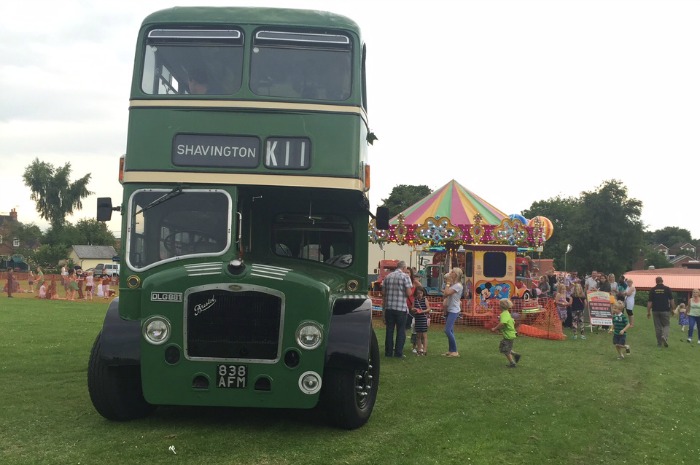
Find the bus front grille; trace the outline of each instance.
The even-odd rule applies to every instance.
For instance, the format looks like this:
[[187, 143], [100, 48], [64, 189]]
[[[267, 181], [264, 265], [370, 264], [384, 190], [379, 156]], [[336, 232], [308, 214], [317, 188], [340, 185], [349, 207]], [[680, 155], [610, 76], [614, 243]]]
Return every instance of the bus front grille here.
[[279, 338], [282, 308], [282, 299], [277, 296], [255, 291], [233, 292], [217, 289], [192, 293], [187, 297], [186, 327], [187, 353], [189, 357], [196, 358], [273, 360], [277, 358], [279, 350]]

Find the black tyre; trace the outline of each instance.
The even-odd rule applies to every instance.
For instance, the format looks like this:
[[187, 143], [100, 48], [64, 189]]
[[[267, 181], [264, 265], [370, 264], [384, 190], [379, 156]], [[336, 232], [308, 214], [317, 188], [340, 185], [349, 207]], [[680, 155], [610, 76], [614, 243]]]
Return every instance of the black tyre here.
[[365, 424], [370, 417], [376, 400], [379, 386], [380, 362], [379, 348], [376, 336], [372, 329], [369, 354], [367, 360], [367, 365], [361, 369], [352, 370], [330, 369], [326, 371], [323, 382], [323, 404], [331, 424], [344, 429], [355, 429]]
[[88, 370], [88, 388], [90, 397], [94, 407], [105, 418], [115, 421], [124, 421], [142, 418], [152, 413], [155, 407], [144, 400], [141, 384], [140, 366], [136, 365], [122, 366], [110, 366], [101, 357], [101, 332], [97, 337], [92, 348]]

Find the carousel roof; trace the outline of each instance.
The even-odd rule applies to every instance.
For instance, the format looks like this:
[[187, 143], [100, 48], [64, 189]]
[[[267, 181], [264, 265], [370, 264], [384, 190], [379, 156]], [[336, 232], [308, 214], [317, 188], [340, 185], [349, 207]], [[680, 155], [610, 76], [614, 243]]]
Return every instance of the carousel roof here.
[[455, 181], [451, 181], [391, 219], [389, 230], [377, 230], [375, 220], [371, 220], [368, 232], [370, 242], [374, 243], [393, 242], [400, 244], [438, 246], [458, 246], [464, 244], [503, 244], [522, 247], [540, 247], [549, 236], [545, 236], [544, 231], [551, 235], [551, 225], [546, 232], [541, 221], [545, 218], [537, 217], [529, 222], [520, 215], [507, 215]]
[[458, 225], [473, 225], [473, 219], [478, 212], [481, 216], [483, 225], [497, 225], [508, 216], [485, 200], [464, 187], [453, 179], [449, 182], [429, 195], [412, 205], [390, 220], [390, 224], [395, 225], [399, 223], [399, 215], [403, 215], [403, 224], [423, 224], [427, 218], [449, 218], [452, 224]]

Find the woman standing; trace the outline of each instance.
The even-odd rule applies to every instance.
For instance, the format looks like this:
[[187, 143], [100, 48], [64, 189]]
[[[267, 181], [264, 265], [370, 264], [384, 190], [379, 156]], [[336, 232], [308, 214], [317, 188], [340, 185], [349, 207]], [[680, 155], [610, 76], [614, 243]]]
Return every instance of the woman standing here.
[[625, 293], [627, 288], [627, 281], [623, 274], [618, 281], [617, 286], [617, 297], [616, 295], [617, 300], [624, 301], [625, 297]]
[[454, 325], [458, 317], [461, 310], [461, 298], [463, 290], [462, 279], [462, 269], [455, 267], [450, 271], [449, 275], [452, 284], [442, 292], [446, 299], [446, 321], [444, 331], [448, 339], [448, 344], [449, 348], [447, 352], [442, 355], [452, 357], [459, 357], [456, 342], [454, 335]]
[[697, 324], [698, 328], [698, 344], [700, 344], [700, 290], [694, 289], [692, 292], [692, 296], [689, 302], [687, 316], [688, 314], [689, 324], [688, 337], [687, 342], [691, 343], [694, 329]]
[[600, 274], [600, 279], [598, 285], [598, 291], [611, 293], [611, 286], [607, 279], [607, 276], [604, 274]]
[[407, 305], [409, 309], [413, 309], [414, 305], [414, 297], [415, 291], [418, 287], [422, 287], [420, 282], [417, 277], [413, 268], [409, 266], [408, 270], [410, 279], [413, 287], [410, 290], [410, 294], [407, 298]]
[[611, 273], [611, 274], [608, 275], [608, 282], [610, 286], [610, 292], [612, 296], [616, 298], [618, 291], [618, 284], [615, 278], [615, 275]]
[[579, 332], [580, 334], [580, 338], [585, 341], [586, 338], [584, 333], [585, 331], [585, 327], [583, 317], [586, 301], [586, 295], [580, 283], [575, 283], [573, 292], [571, 298], [572, 327], [573, 333], [573, 338], [576, 339]]
[[633, 313], [635, 302], [636, 289], [633, 284], [633, 280], [629, 279], [627, 281], [627, 287], [625, 291], [625, 304], [626, 312], [629, 318], [630, 327], [634, 327], [633, 320]]

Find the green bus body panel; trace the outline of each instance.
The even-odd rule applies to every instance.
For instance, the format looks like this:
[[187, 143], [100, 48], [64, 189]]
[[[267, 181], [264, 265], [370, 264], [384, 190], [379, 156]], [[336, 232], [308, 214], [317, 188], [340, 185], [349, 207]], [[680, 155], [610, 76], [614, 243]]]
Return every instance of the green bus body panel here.
[[[298, 378], [304, 372], [312, 370], [322, 374], [330, 324], [329, 301], [329, 287], [304, 273], [292, 271], [281, 281], [251, 276], [251, 266], [242, 274], [232, 279], [223, 273], [219, 276], [188, 276], [183, 267], [178, 267], [157, 274], [143, 282], [142, 305], [144, 319], [153, 314], [165, 316], [172, 323], [172, 336], [166, 344], [155, 346], [141, 341], [142, 384], [145, 399], [152, 404], [250, 406], [280, 407], [294, 405], [300, 408], [310, 408], [316, 404], [318, 395], [305, 395], [298, 389]], [[229, 282], [251, 284], [280, 291], [284, 294], [279, 360], [275, 363], [187, 360], [184, 356], [185, 352], [183, 303], [150, 302], [151, 292], [182, 292], [189, 288]], [[305, 320], [318, 321], [324, 328], [324, 345], [311, 351], [301, 350], [300, 364], [292, 369], [285, 366], [283, 359], [285, 350], [298, 347], [295, 338], [296, 328]], [[222, 363], [245, 364], [248, 369], [248, 387], [244, 389], [216, 388], [216, 366]], [[165, 360], [165, 349], [173, 344], [181, 349], [182, 357], [176, 365], [169, 365]], [[272, 391], [254, 391], [255, 379], [263, 375], [272, 380]], [[194, 376], [202, 375], [209, 379], [210, 386], [208, 390], [194, 389], [192, 385]]]
[[[132, 109], [130, 115], [125, 171], [191, 171], [212, 172], [211, 167], [177, 166], [172, 164], [173, 139], [177, 134], [255, 136], [260, 138], [259, 165], [255, 168], [217, 168], [215, 172], [283, 175], [348, 177], [358, 179], [362, 177], [360, 161], [366, 161], [366, 154], [359, 158], [357, 154], [366, 152], [366, 127], [358, 115], [316, 113], [298, 114], [263, 113], [234, 111], [227, 112], [201, 111], [201, 118], [192, 118], [196, 110]], [[311, 143], [311, 153], [310, 168], [305, 170], [273, 169], [265, 168], [265, 140], [269, 137], [308, 137]], [[278, 157], [282, 149], [277, 149]]]
[[[118, 364], [120, 341], [131, 341], [121, 364], [141, 363], [142, 391], [147, 402], [156, 405], [182, 405], [285, 408], [313, 408], [321, 396], [303, 394], [299, 386], [299, 376], [310, 370], [322, 376], [327, 368], [360, 369], [366, 364], [372, 338], [371, 304], [367, 299], [367, 247], [368, 201], [358, 182], [344, 182], [364, 179], [364, 166], [367, 162], [367, 123], [363, 108], [362, 70], [363, 46], [357, 23], [343, 16], [319, 11], [270, 8], [234, 8], [180, 7], [154, 12], [144, 20], [140, 30], [133, 73], [126, 154], [124, 161], [125, 179], [122, 209], [122, 260], [117, 318], [114, 306], [103, 330], [110, 353]], [[173, 261], [143, 262], [140, 269], [130, 268], [127, 244], [130, 239], [129, 199], [137, 190], [152, 189], [167, 191], [179, 186], [164, 180], [178, 177], [165, 175], [179, 172], [268, 176], [256, 186], [241, 177], [211, 177], [220, 180], [241, 179], [240, 184], [217, 184], [197, 174], [197, 184], [184, 182], [184, 189], [213, 189], [226, 191], [232, 200], [231, 245], [217, 256], [184, 256]], [[350, 98], [341, 102], [285, 98], [255, 95], [249, 88], [251, 46], [256, 31], [267, 28], [275, 30], [342, 32], [351, 38], [353, 71]], [[219, 29], [230, 27], [242, 31], [244, 52], [241, 88], [232, 95], [148, 95], [140, 89], [148, 30], [180, 27]], [[188, 359], [186, 345], [186, 294], [193, 289], [235, 290], [255, 286], [255, 292], [281, 295], [282, 307], [277, 360], [255, 359], [250, 361]], [[280, 214], [317, 214], [344, 216], [352, 229], [352, 263], [345, 268], [298, 258], [275, 255], [272, 227]], [[259, 163], [256, 167], [178, 166], [173, 163], [174, 140], [177, 135], [257, 137], [260, 142]], [[265, 167], [265, 141], [269, 138], [307, 138], [311, 142], [309, 169], [275, 169]], [[248, 371], [246, 389], [215, 387], [218, 364], [246, 364]], [[141, 324], [152, 315], [168, 318], [172, 331], [168, 342], [152, 346], [141, 333]], [[299, 348], [295, 334], [301, 323], [310, 319], [323, 327], [323, 343], [313, 351]], [[289, 269], [280, 280], [254, 274], [253, 267], [264, 265]], [[219, 265], [221, 270], [201, 275], [188, 272], [187, 265]], [[288, 368], [283, 357], [290, 348], [301, 354], [298, 366]], [[181, 358], [175, 363], [165, 362], [168, 347], [178, 347]], [[270, 380], [270, 391], [255, 391], [254, 384], [261, 376]], [[195, 377], [207, 377], [210, 386], [205, 389], [192, 387]], [[160, 301], [157, 295], [182, 294], [182, 301]], [[228, 263], [241, 258], [245, 270], [234, 273]], [[326, 178], [323, 188], [313, 184], [313, 177]], [[128, 178], [130, 172], [139, 172], [143, 176]], [[259, 108], [274, 101], [274, 109]], [[331, 185], [336, 179], [345, 181], [339, 186]], [[240, 232], [241, 244], [235, 243]]]

